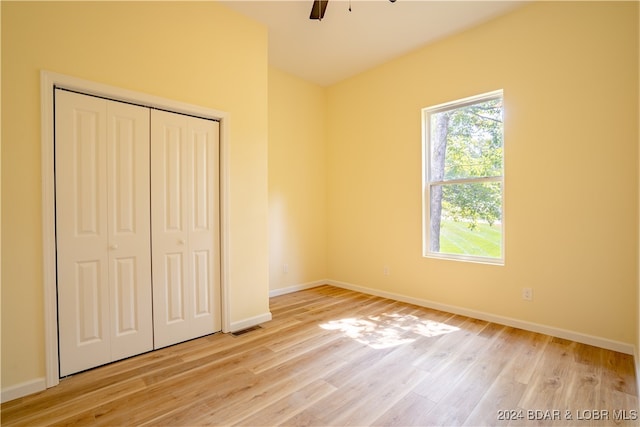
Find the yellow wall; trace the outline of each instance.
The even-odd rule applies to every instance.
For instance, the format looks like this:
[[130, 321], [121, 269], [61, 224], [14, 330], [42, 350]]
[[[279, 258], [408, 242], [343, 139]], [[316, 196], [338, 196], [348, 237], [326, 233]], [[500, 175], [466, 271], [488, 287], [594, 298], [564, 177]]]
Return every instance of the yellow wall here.
[[[638, 262], [637, 269], [638, 267], [637, 302], [636, 315], [637, 339], [635, 345], [636, 380], [638, 386], [638, 390], [640, 390], [640, 205], [638, 207]], [[640, 203], [640, 120], [638, 120], [638, 176], [638, 202]], [[637, 18], [637, 22], [640, 22], [640, 8], [637, 8], [636, 14]], [[637, 88], [639, 103], [640, 101], [640, 84]], [[638, 72], [640, 80], [640, 68]]]
[[269, 251], [270, 273], [270, 288], [274, 290], [311, 283], [326, 278], [326, 209], [325, 118], [326, 98], [324, 89], [271, 67], [269, 73], [269, 203], [270, 239]]
[[230, 296], [231, 322], [268, 313], [268, 212], [267, 175], [267, 29], [213, 2], [43, 2], [12, 2], [2, 1], [2, 245], [5, 249], [2, 259], [2, 388], [44, 377], [43, 286], [41, 221], [40, 120], [40, 70], [44, 69], [101, 83], [228, 112], [230, 116], [229, 190], [230, 194]]
[[[327, 116], [328, 278], [359, 286], [531, 322], [629, 344], [637, 343], [638, 227], [638, 2], [536, 2], [505, 16], [423, 48], [329, 88]], [[505, 233], [505, 267], [422, 258], [421, 240], [421, 108], [502, 88], [505, 101]], [[521, 300], [521, 287], [533, 287], [534, 302]], [[390, 268], [390, 276], [383, 276], [384, 265]]]

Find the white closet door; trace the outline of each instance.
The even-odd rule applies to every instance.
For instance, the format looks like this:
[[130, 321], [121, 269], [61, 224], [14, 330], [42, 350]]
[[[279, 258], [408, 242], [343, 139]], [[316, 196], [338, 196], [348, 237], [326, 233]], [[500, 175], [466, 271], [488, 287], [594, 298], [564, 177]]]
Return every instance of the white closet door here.
[[152, 339], [149, 228], [149, 113], [147, 109], [64, 91], [56, 91], [56, 227], [57, 239], [60, 375], [63, 376], [152, 349]]
[[150, 109], [117, 102], [107, 102], [107, 126], [108, 202], [109, 257], [110, 269], [109, 274], [111, 334], [111, 360], [117, 360], [148, 351], [153, 350], [153, 339], [150, 228], [150, 132], [149, 127]]
[[218, 168], [219, 131], [217, 122], [153, 109], [151, 123], [152, 234], [154, 321], [154, 346], [158, 348], [219, 331], [221, 327], [220, 300]]
[[106, 154], [106, 103], [102, 100], [66, 92], [56, 91], [56, 145], [55, 149], [56, 169], [56, 228], [57, 240], [60, 370], [61, 376], [110, 362], [110, 339], [109, 318], [107, 201]]

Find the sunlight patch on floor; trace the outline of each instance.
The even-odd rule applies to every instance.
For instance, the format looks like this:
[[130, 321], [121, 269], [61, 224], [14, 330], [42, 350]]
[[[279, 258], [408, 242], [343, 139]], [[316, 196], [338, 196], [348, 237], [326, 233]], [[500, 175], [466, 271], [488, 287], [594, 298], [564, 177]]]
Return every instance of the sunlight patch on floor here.
[[347, 336], [361, 343], [376, 349], [381, 349], [410, 343], [416, 340], [419, 336], [426, 337], [433, 337], [457, 331], [459, 328], [431, 320], [424, 320], [412, 315], [408, 315], [392, 313], [384, 313], [380, 315], [363, 318], [346, 318], [327, 322], [320, 325], [322, 329], [341, 331]]

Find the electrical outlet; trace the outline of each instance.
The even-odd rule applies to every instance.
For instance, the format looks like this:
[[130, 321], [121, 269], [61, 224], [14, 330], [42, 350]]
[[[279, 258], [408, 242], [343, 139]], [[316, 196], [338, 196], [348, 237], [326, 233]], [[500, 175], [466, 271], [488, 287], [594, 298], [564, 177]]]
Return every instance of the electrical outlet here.
[[390, 270], [388, 266], [384, 266], [383, 268], [383, 272], [384, 276], [389, 276], [390, 274]]
[[522, 299], [528, 301], [532, 301], [533, 299], [533, 292], [532, 288], [522, 288]]
[[289, 269], [289, 267], [287, 263], [286, 263], [284, 264], [283, 265], [283, 273], [286, 273], [284, 274], [288, 273]]

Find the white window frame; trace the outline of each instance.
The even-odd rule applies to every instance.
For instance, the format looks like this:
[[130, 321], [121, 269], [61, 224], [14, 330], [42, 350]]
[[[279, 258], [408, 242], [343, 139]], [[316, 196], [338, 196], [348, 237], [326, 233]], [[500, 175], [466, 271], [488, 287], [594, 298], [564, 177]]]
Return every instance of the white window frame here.
[[[423, 197], [422, 201], [423, 211], [423, 257], [497, 265], [503, 266], [505, 262], [505, 184], [504, 180], [505, 170], [505, 152], [504, 123], [503, 124], [503, 144], [502, 163], [503, 171], [500, 177], [487, 177], [469, 178], [441, 181], [432, 181], [430, 177], [431, 169], [430, 163], [431, 141], [430, 116], [435, 113], [452, 110], [497, 98], [504, 98], [503, 89], [493, 91], [428, 107], [422, 109], [422, 147], [423, 153], [422, 157]], [[502, 188], [501, 201], [501, 257], [491, 257], [462, 254], [454, 254], [430, 251], [431, 227], [431, 217], [430, 213], [431, 187], [438, 185], [477, 183], [485, 183], [488, 182], [499, 182]]]

